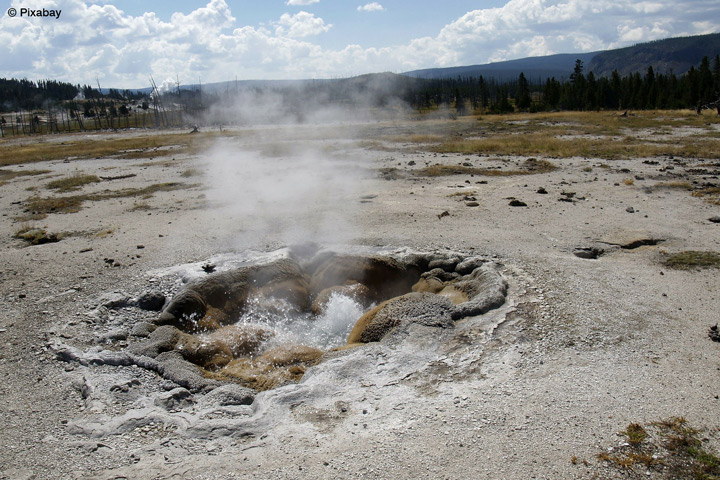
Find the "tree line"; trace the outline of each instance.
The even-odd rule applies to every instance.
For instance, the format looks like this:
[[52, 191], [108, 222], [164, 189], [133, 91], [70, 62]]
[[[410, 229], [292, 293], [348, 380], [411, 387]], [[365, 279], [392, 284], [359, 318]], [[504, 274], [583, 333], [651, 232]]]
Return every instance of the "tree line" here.
[[469, 109], [486, 113], [507, 113], [515, 111], [535, 112], [556, 110], [645, 109], [671, 109], [690, 108], [697, 109], [720, 101], [720, 55], [716, 55], [711, 64], [708, 56], [704, 57], [698, 68], [692, 67], [683, 75], [655, 73], [651, 65], [644, 74], [635, 73], [621, 77], [616, 69], [609, 77], [596, 77], [592, 71], [585, 74], [582, 60], [577, 60], [573, 71], [566, 80], [559, 80], [553, 77], [533, 82], [521, 73], [516, 81], [498, 82], [492, 78], [470, 77], [451, 79], [425, 79], [408, 85], [403, 98], [416, 110], [423, 111], [443, 106], [455, 109], [458, 114], [465, 114]]
[[55, 104], [75, 100], [105, 98], [120, 101], [130, 101], [142, 99], [145, 95], [128, 90], [110, 89], [104, 93], [88, 85], [73, 84], [49, 79], [35, 82], [27, 79], [0, 78], [0, 112], [5, 112], [27, 110], [46, 110], [49, 104]]

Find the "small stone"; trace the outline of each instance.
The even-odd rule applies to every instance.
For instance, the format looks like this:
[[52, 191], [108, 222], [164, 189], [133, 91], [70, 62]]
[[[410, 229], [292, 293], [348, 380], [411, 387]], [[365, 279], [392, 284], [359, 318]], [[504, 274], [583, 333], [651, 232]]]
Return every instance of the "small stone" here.
[[475, 201], [469, 201], [471, 202], [467, 202], [466, 205], [468, 207], [478, 207], [479, 205], [479, 203]]
[[527, 207], [527, 204], [524, 202], [520, 200], [516, 199], [512, 199], [509, 203], [509, 206], [516, 207]]
[[139, 249], [144, 249], [145, 247], [144, 245], [140, 244], [139, 246], [138, 244], [136, 248]]
[[635, 213], [635, 211], [633, 207], [627, 207], [626, 210], [627, 213]]
[[540, 187], [537, 191], [538, 194], [548, 194], [548, 192], [544, 187]]
[[720, 216], [716, 216], [709, 218], [709, 221], [713, 223], [720, 223]]

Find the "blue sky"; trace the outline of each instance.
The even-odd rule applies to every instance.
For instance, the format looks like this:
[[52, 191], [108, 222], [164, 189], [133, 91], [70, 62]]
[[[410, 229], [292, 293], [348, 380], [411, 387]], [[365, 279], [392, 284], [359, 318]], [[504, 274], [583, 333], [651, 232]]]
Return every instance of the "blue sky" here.
[[[28, 78], [33, 80], [50, 78], [77, 83], [94, 83], [97, 77], [105, 87], [138, 88], [147, 86], [150, 74], [159, 82], [180, 77], [181, 83], [210, 82], [238, 79], [332, 78], [384, 71], [401, 72], [420, 68], [458, 66], [559, 53], [576, 53], [610, 49], [663, 38], [720, 32], [720, 2], [714, 0], [506, 0], [441, 2], [424, 0], [289, 0], [273, 1], [223, 0], [156, 2], [133, 0], [106, 0], [99, 2], [69, 0], [10, 0], [0, 4], [0, 44], [4, 48], [0, 63], [0, 77]], [[41, 8], [62, 10], [60, 19], [7, 15], [8, 8]]]

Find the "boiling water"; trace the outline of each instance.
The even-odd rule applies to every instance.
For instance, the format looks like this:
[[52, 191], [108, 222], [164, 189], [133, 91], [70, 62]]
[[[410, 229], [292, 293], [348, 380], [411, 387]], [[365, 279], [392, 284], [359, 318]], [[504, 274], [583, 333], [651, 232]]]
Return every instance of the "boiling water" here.
[[274, 298], [270, 299], [253, 299], [248, 302], [245, 313], [239, 319], [238, 324], [250, 324], [271, 328], [275, 333], [273, 339], [268, 342], [267, 347], [280, 344], [300, 344], [325, 350], [344, 345], [350, 332], [357, 321], [366, 310], [363, 306], [352, 298], [338, 293], [333, 293], [329, 298], [323, 313], [317, 316], [304, 312], [300, 312], [289, 303], [284, 300]]

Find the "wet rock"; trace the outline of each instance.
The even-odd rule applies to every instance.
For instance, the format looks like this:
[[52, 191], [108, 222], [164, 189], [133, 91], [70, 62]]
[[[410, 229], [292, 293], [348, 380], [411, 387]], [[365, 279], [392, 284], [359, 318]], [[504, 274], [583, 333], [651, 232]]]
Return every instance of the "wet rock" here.
[[184, 388], [179, 387], [167, 392], [163, 392], [154, 399], [154, 404], [169, 411], [175, 411], [180, 410], [193, 404], [194, 403], [191, 392]]
[[218, 371], [208, 374], [213, 378], [228, 381], [238, 382], [254, 390], [261, 391], [271, 389], [289, 383], [299, 381], [308, 367], [314, 365], [324, 352], [316, 348], [299, 345], [284, 345], [270, 349], [254, 360], [242, 358], [234, 360]]
[[389, 332], [398, 327], [412, 323], [418, 323], [428, 326], [433, 326], [450, 329], [453, 325], [451, 313], [453, 309], [452, 302], [446, 297], [428, 293], [413, 292], [389, 300], [382, 303], [362, 316], [356, 323], [348, 338], [347, 344], [376, 342], [382, 340]]
[[[161, 325], [173, 325], [185, 331], [194, 332], [208, 330], [197, 322], [204, 317], [208, 307], [213, 307], [229, 315], [234, 315], [241, 311], [250, 297], [256, 294], [265, 297], [272, 297], [276, 295], [282, 295], [290, 300], [301, 299], [303, 303], [299, 308], [306, 307], [307, 297], [301, 294], [307, 289], [307, 280], [297, 263], [289, 259], [283, 259], [264, 265], [255, 265], [210, 275], [191, 283], [171, 301], [155, 322]], [[216, 327], [215, 322], [209, 322], [211, 326]]]
[[137, 307], [143, 310], [150, 311], [161, 311], [166, 301], [166, 297], [162, 293], [156, 292], [146, 292], [138, 297], [134, 302]]

